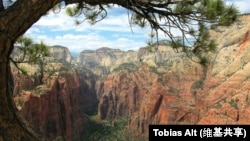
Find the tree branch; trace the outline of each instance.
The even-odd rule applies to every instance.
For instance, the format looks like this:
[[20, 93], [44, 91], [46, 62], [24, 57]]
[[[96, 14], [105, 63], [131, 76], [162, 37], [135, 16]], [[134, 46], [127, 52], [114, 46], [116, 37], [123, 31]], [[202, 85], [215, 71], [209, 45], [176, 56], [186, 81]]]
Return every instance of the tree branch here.
[[[17, 38], [25, 32], [37, 21], [44, 15], [52, 8], [58, 3], [62, 0], [32, 0], [34, 1], [28, 0], [17, 0], [17, 1], [0, 13], [0, 31], [4, 31], [5, 32], [7, 37], [14, 43]], [[18, 24], [20, 25], [18, 27], [17, 23]]]
[[4, 10], [3, 0], [0, 0], [0, 12]]

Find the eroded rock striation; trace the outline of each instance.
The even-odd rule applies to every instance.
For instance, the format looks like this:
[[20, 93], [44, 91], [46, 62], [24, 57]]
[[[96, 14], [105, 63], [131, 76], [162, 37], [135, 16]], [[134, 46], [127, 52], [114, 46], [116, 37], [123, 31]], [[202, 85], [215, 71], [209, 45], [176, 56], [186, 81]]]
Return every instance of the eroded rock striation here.
[[[216, 41], [218, 48], [217, 52], [209, 55], [211, 62], [207, 68], [203, 68], [189, 60], [186, 56], [181, 53], [173, 53], [166, 47], [158, 47], [158, 51], [149, 54], [146, 49], [141, 49], [140, 52], [142, 63], [147, 65], [147, 67], [131, 73], [126, 72], [122, 73], [111, 74], [103, 84], [103, 93], [99, 103], [99, 116], [101, 119], [110, 118], [116, 118], [120, 116], [125, 116], [129, 115], [130, 118], [128, 128], [134, 136], [143, 136], [147, 138], [147, 129], [149, 124], [249, 124], [250, 120], [248, 116], [250, 108], [249, 97], [249, 52], [249, 33], [250, 27], [249, 23], [250, 17], [249, 15], [240, 16], [240, 20], [230, 27], [219, 27], [211, 31], [212, 38]], [[123, 82], [127, 79], [127, 83]], [[138, 98], [135, 102], [134, 98]]]

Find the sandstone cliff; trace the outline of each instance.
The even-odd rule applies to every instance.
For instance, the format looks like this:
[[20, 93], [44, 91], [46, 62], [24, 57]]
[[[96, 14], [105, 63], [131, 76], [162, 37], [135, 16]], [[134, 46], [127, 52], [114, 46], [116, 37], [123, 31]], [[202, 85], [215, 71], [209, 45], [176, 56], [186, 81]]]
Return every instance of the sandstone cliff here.
[[93, 81], [95, 77], [91, 74], [85, 74], [80, 71], [76, 70], [71, 70], [69, 71], [60, 73], [60, 74], [51, 76], [47, 78], [44, 84], [36, 86], [31, 89], [27, 89], [20, 91], [20, 93], [16, 95], [14, 99], [18, 109], [25, 119], [30, 123], [32, 128], [33, 128], [41, 134], [48, 140], [51, 140], [61, 136], [62, 139], [66, 141], [70, 140], [74, 141], [81, 140], [81, 135], [84, 130], [84, 126], [88, 124], [88, 117], [85, 115], [93, 111], [97, 104], [97, 99], [95, 94]]
[[84, 128], [90, 122], [86, 114], [91, 113], [96, 107], [98, 103], [95, 92], [95, 84], [96, 76], [91, 72], [83, 68], [75, 68], [70, 65], [72, 59], [67, 48], [61, 47], [52, 47], [50, 48], [52, 56], [46, 59], [43, 70], [43, 78], [41, 79], [41, 70], [40, 65], [23, 63], [18, 66], [26, 71], [28, 74], [23, 74], [12, 65], [12, 73], [14, 80], [14, 99], [17, 108], [23, 117], [30, 125], [36, 131], [45, 137], [48, 141], [56, 139], [68, 141], [75, 141], [82, 140], [82, 135]]
[[104, 76], [118, 70], [115, 68], [118, 68], [122, 66], [124, 66], [124, 64], [130, 64], [137, 67], [145, 63], [149, 65], [150, 66], [160, 66], [160, 64], [164, 62], [167, 58], [170, 58], [172, 54], [176, 57], [176, 56], [171, 48], [166, 48], [166, 45], [168, 45], [168, 41], [161, 41], [158, 45], [158, 51], [154, 53], [149, 53], [146, 48], [141, 48], [137, 51], [130, 50], [128, 51], [124, 51], [117, 49], [113, 49], [105, 47], [95, 50], [86, 50], [82, 51], [78, 57], [77, 57], [75, 62], [79, 65], [83, 65], [87, 68], [91, 69], [94, 73], [100, 76]]
[[196, 104], [197, 108], [201, 111], [202, 116], [198, 123], [201, 124], [223, 123], [228, 124], [232, 123], [249, 124], [250, 122], [249, 113], [250, 109], [249, 96], [249, 83], [249, 74], [249, 64], [250, 58], [249, 54], [250, 46], [250, 40], [249, 36], [250, 26], [249, 22], [250, 20], [250, 15], [245, 15], [240, 17], [240, 21], [231, 26], [227, 28], [220, 27], [211, 32], [211, 34], [216, 40], [219, 48], [218, 53], [214, 56], [213, 61], [210, 67], [210, 71], [208, 72], [207, 77], [204, 83], [203, 89], [197, 91], [198, 95], [198, 103]]
[[58, 46], [52, 46], [50, 47], [50, 51], [52, 55], [55, 60], [65, 64], [65, 63], [69, 63], [69, 64], [71, 63], [73, 59], [69, 50], [67, 47], [60, 46], [56, 45]]
[[148, 67], [140, 67], [139, 71], [118, 73], [109, 75], [103, 83], [102, 88], [103, 94], [100, 99], [99, 106], [99, 117], [102, 119], [126, 116], [130, 117], [128, 128], [134, 136], [142, 136], [147, 137], [147, 132], [148, 124], [233, 124], [250, 123], [249, 112], [250, 108], [249, 97], [249, 57], [249, 49], [250, 42], [249, 33], [250, 27], [249, 23], [250, 17], [248, 14], [240, 17], [239, 21], [229, 27], [221, 27], [211, 30], [211, 35], [218, 45], [218, 49], [216, 53], [207, 55], [212, 59], [207, 70], [189, 60], [186, 56], [181, 53], [174, 53], [169, 47], [163, 46], [158, 46], [158, 51], [151, 53], [144, 49], [140, 50], [142, 64], [144, 64]]
[[[182, 59], [180, 58], [176, 60], [165, 60], [165, 65], [161, 65], [160, 67], [153, 67], [146, 64], [142, 66], [136, 71], [133, 72], [123, 71], [109, 75], [105, 80], [102, 86], [102, 94], [99, 102], [98, 113], [100, 119], [114, 119], [122, 117], [129, 117], [129, 123], [128, 130], [136, 136], [147, 135], [148, 124], [165, 124], [191, 123], [193, 124], [198, 122], [199, 114], [195, 110], [196, 99], [191, 87], [200, 87], [201, 83], [194, 86], [194, 83], [200, 82], [204, 75], [203, 67], [187, 59]], [[177, 56], [181, 56], [179, 53]], [[172, 59], [176, 59], [174, 56]]]
[[112, 49], [105, 47], [93, 51], [91, 50], [86, 50], [82, 51], [76, 59], [76, 63], [79, 65], [83, 65], [88, 68], [90, 69], [96, 74], [100, 76], [109, 74], [110, 72], [110, 68], [113, 64], [114, 61], [121, 57], [124, 52], [118, 49]]

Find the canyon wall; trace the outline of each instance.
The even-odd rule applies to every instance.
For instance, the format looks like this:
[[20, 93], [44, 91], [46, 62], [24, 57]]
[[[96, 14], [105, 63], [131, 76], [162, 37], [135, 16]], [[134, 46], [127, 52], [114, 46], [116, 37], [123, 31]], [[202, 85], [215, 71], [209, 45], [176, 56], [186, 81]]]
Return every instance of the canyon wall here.
[[[24, 64], [20, 64], [20, 67], [27, 69], [28, 74], [23, 74], [17, 70], [13, 65], [12, 68], [12, 73], [14, 77], [14, 100], [18, 110], [22, 116], [33, 129], [45, 137], [47, 141], [57, 139], [68, 141], [76, 141], [83, 140], [81, 136], [82, 132], [84, 132], [84, 126], [88, 125], [89, 119], [87, 114], [94, 111], [98, 103], [95, 92], [95, 82], [96, 76], [88, 70], [73, 68], [67, 68], [68, 65], [64, 65], [65, 62], [70, 63], [66, 60], [69, 55], [65, 49], [60, 47], [61, 48], [52, 49], [57, 52], [56, 59], [60, 62], [53, 60], [46, 65], [45, 70], [45, 74], [43, 77], [42, 82], [38, 82], [38, 77], [40, 77], [39, 68], [37, 65]], [[62, 54], [59, 52], [65, 52]]]
[[249, 112], [250, 108], [249, 91], [249, 74], [249, 49], [250, 42], [249, 33], [250, 27], [249, 23], [250, 17], [248, 14], [240, 17], [239, 21], [229, 27], [219, 27], [210, 31], [211, 37], [217, 42], [217, 52], [209, 54], [210, 62], [207, 68], [203, 68], [198, 64], [193, 62], [181, 53], [171, 52], [167, 46], [158, 46], [158, 50], [152, 53], [144, 49], [139, 50], [141, 62], [147, 66], [143, 69], [142, 67], [134, 72], [127, 72], [111, 74], [103, 84], [103, 93], [99, 103], [99, 115], [100, 119], [110, 118], [114, 119], [121, 116], [130, 116], [129, 123], [127, 128], [131, 133], [135, 137], [143, 136], [147, 139], [148, 127], [149, 124], [250, 124]]

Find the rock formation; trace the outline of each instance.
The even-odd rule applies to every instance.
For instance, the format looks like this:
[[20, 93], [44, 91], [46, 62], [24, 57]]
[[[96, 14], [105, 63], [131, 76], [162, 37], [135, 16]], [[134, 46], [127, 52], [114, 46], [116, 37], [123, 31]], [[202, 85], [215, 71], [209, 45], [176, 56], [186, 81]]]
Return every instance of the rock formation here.
[[[149, 53], [144, 49], [139, 50], [140, 56], [142, 63], [147, 65], [146, 70], [141, 71], [141, 67], [137, 72], [112, 74], [108, 76], [103, 86], [103, 93], [99, 103], [99, 116], [101, 119], [110, 118], [116, 118], [120, 116], [130, 116], [128, 128], [134, 136], [142, 136], [147, 137], [147, 132], [148, 124], [245, 124], [250, 123], [249, 112], [250, 108], [249, 101], [249, 58], [249, 41], [248, 37], [249, 29], [249, 14], [241, 17], [239, 21], [230, 27], [219, 27], [211, 31], [212, 38], [216, 41], [218, 48], [217, 52], [213, 54], [209, 54], [211, 62], [206, 70], [200, 66], [194, 63], [181, 53], [173, 53], [169, 48], [160, 45], [157, 52]], [[127, 79], [127, 83], [123, 82]], [[148, 85], [145, 84], [147, 81]]]
[[[52, 62], [47, 62], [45, 69], [45, 74], [42, 83], [38, 82], [39, 72], [39, 68], [36, 64], [32, 65], [24, 63], [19, 66], [26, 69], [29, 74], [25, 75], [21, 73], [13, 66], [12, 69], [12, 73], [14, 77], [14, 100], [18, 110], [26, 121], [39, 133], [45, 137], [48, 141], [56, 138], [67, 141], [75, 141], [82, 140], [81, 135], [84, 130], [84, 126], [88, 124], [88, 118], [86, 114], [91, 113], [96, 107], [98, 103], [95, 92], [95, 82], [96, 76], [89, 71], [77, 68], [67, 68], [66, 64], [70, 63], [66, 56], [70, 56], [70, 55], [66, 48], [52, 48], [53, 59], [47, 59]], [[63, 63], [55, 63], [56, 60]]]
[[58, 46], [54, 46], [50, 47], [50, 51], [52, 54], [53, 58], [57, 61], [61, 62], [62, 63], [68, 63], [70, 64], [73, 59], [69, 50], [67, 47], [60, 46], [56, 45]]

